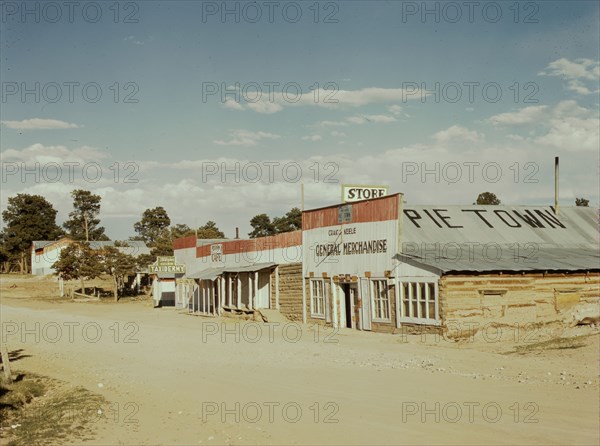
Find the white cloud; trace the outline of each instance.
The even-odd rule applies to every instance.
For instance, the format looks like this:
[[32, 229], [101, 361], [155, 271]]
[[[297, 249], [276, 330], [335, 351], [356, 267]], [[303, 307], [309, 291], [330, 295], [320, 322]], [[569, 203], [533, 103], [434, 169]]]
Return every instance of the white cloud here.
[[[336, 93], [332, 99], [337, 99], [340, 105], [349, 106], [360, 106], [377, 103], [402, 102], [413, 99], [421, 99], [421, 94], [426, 94], [417, 88], [413, 89], [394, 88], [382, 88], [372, 87], [359, 90], [349, 91], [351, 90], [341, 90]], [[323, 91], [324, 96], [329, 92]]]
[[545, 70], [539, 73], [540, 75], [561, 77], [567, 79], [577, 79], [596, 80], [600, 78], [600, 62], [590, 59], [582, 58], [571, 61], [565, 58], [562, 58], [550, 63]]
[[21, 150], [9, 149], [0, 153], [0, 157], [3, 162], [21, 162], [29, 164], [40, 163], [61, 163], [70, 162], [83, 164], [89, 162], [95, 162], [107, 157], [106, 154], [94, 148], [86, 146], [74, 149], [69, 149], [64, 146], [47, 146], [37, 143]]
[[458, 140], [474, 142], [482, 142], [484, 138], [483, 135], [477, 132], [458, 125], [454, 125], [444, 130], [438, 132], [433, 135], [433, 138], [439, 143], [446, 143], [453, 140]]
[[260, 131], [256, 132], [245, 130], [234, 130], [230, 132], [231, 139], [226, 141], [224, 140], [217, 140], [213, 141], [216, 145], [237, 146], [255, 146], [261, 141], [267, 139], [271, 140], [280, 138], [280, 136], [275, 134]]
[[584, 84], [584, 81], [591, 82], [595, 88], [600, 78], [600, 62], [590, 59], [582, 58], [572, 61], [565, 58], [562, 58], [550, 63], [545, 70], [538, 75], [560, 77], [567, 81], [567, 89], [582, 95], [598, 94], [600, 90], [598, 89], [593, 90]]
[[317, 134], [312, 134], [314, 135], [310, 135], [304, 136], [300, 139], [305, 140], [312, 141], [314, 142], [322, 140], [322, 136]]
[[245, 109], [241, 103], [230, 98], [227, 98], [224, 104], [223, 103], [224, 108], [241, 111]]
[[588, 110], [580, 106], [573, 99], [560, 102], [551, 108], [547, 106], [530, 106], [516, 112], [499, 114], [490, 118], [489, 121], [495, 125], [532, 125], [536, 127], [529, 131], [530, 137], [526, 138], [510, 134], [506, 136], [513, 140], [526, 140], [537, 145], [562, 149], [570, 152], [589, 151], [598, 151], [600, 144], [600, 122], [597, 111]]
[[[340, 90], [336, 85], [335, 88], [311, 90], [295, 95], [293, 91], [274, 91], [268, 94], [263, 94], [254, 102], [255, 97], [251, 98], [253, 102], [243, 101], [242, 106], [258, 113], [269, 114], [278, 112], [287, 107], [312, 106], [327, 108], [352, 107], [358, 107], [372, 104], [405, 102], [411, 100], [421, 99], [430, 93], [420, 89], [415, 84], [407, 88], [383, 88], [373, 87], [356, 90]], [[394, 114], [399, 114], [402, 108], [398, 105], [391, 105], [389, 111]], [[231, 86], [230, 89], [234, 90], [237, 87]], [[241, 98], [245, 99], [242, 93]]]
[[388, 107], [388, 111], [393, 114], [396, 115], [400, 115], [402, 111], [402, 107], [398, 105], [392, 105]]
[[562, 149], [573, 152], [582, 151], [594, 151], [597, 153], [600, 147], [600, 121], [596, 118], [562, 117], [564, 118], [553, 119], [550, 121], [551, 127], [549, 131], [546, 135], [536, 138], [537, 143], [553, 146]]
[[600, 92], [600, 90], [591, 90], [587, 87], [580, 81], [576, 79], [573, 79], [567, 82], [567, 89], [568, 89], [582, 95], [585, 95], [596, 94]]
[[136, 45], [144, 45], [144, 42], [140, 40], [135, 38], [135, 37], [131, 35], [126, 37], [122, 40], [129, 42], [130, 42]]
[[321, 127], [337, 127], [335, 126], [345, 127], [349, 125], [345, 122], [341, 121], [330, 121], [326, 120], [324, 121], [320, 121], [317, 125]]
[[11, 129], [22, 130], [43, 130], [62, 129], [79, 128], [79, 126], [75, 124], [59, 120], [51, 119], [47, 119], [33, 118], [20, 121], [1, 121], [2, 124]]
[[270, 101], [265, 101], [261, 100], [254, 103], [246, 103], [246, 107], [258, 113], [265, 114], [272, 114], [283, 110], [282, 105], [276, 102]]
[[502, 113], [491, 117], [489, 120], [493, 125], [519, 125], [537, 122], [544, 116], [548, 107], [545, 104], [540, 106], [529, 106], [515, 112]]
[[337, 131], [332, 131], [330, 134], [335, 137], [345, 137], [347, 136], [346, 133]]

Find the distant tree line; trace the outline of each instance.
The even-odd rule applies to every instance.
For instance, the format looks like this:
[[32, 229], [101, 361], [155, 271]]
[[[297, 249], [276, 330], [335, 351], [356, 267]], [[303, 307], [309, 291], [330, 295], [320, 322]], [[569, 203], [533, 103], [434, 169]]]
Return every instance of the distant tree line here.
[[[69, 218], [60, 227], [56, 222], [57, 211], [43, 196], [20, 193], [8, 199], [7, 207], [2, 213], [4, 227], [0, 233], [0, 270], [4, 272], [19, 271], [23, 273], [31, 272], [30, 251], [33, 240], [56, 240], [63, 236], [68, 236], [79, 243], [71, 251], [64, 250], [66, 258], [70, 258], [71, 262], [89, 252], [89, 242], [109, 240], [100, 221], [101, 197], [86, 190], [78, 189], [72, 191], [73, 210], [69, 214]], [[173, 241], [178, 238], [195, 235], [198, 239], [224, 239], [225, 235], [211, 219], [202, 226], [193, 229], [186, 224], [173, 224], [164, 207], [158, 206], [144, 210], [140, 220], [133, 225], [136, 235], [129, 239], [144, 241], [151, 250], [151, 254], [141, 255], [134, 259], [127, 259], [109, 251], [102, 253], [105, 257], [101, 267], [91, 269], [101, 271], [105, 268], [110, 268], [117, 280], [135, 264], [137, 268], [142, 268], [154, 262], [156, 256], [166, 256], [173, 255]], [[254, 238], [268, 236], [302, 229], [302, 212], [296, 206], [283, 215], [272, 219], [264, 213], [255, 216], [249, 221], [252, 230], [247, 236]], [[474, 204], [481, 205], [500, 205], [500, 200], [493, 192], [482, 192]], [[575, 201], [576, 206], [589, 206], [589, 200], [577, 197]], [[62, 275], [72, 277], [66, 266]], [[82, 271], [90, 266], [81, 265]], [[83, 277], [91, 276], [82, 273]]]

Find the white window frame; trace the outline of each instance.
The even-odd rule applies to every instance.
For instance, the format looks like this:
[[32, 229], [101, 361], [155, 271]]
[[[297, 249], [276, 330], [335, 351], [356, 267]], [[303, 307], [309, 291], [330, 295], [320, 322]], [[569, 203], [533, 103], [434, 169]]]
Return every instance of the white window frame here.
[[[322, 319], [326, 319], [326, 294], [325, 279], [310, 279], [310, 312], [312, 318]], [[321, 295], [315, 295], [315, 285], [318, 291], [318, 284], [320, 284], [320, 289]], [[319, 301], [321, 309], [319, 308]]]
[[[391, 312], [390, 289], [390, 285], [387, 278], [370, 278], [369, 282], [371, 305], [371, 310], [372, 322], [376, 322], [391, 323]], [[376, 314], [377, 307], [380, 305], [376, 305], [376, 300], [384, 301], [384, 299], [376, 299], [376, 293], [377, 289], [376, 282], [382, 282], [385, 292], [387, 300], [387, 317], [381, 317], [385, 315]]]
[[[397, 317], [397, 327], [399, 328], [402, 323], [406, 323], [428, 325], [441, 325], [439, 314], [439, 288], [437, 278], [411, 277], [397, 278], [397, 303], [396, 311]], [[421, 302], [425, 302], [425, 315], [421, 314]], [[430, 303], [434, 303], [434, 314], [429, 314]], [[425, 294], [423, 297], [421, 288], [421, 284], [425, 284]], [[417, 314], [414, 314], [413, 303], [416, 302], [417, 310]], [[408, 296], [405, 295], [405, 285], [408, 284]], [[406, 315], [405, 304], [408, 300], [408, 313]], [[430, 294], [433, 289], [433, 296]]]

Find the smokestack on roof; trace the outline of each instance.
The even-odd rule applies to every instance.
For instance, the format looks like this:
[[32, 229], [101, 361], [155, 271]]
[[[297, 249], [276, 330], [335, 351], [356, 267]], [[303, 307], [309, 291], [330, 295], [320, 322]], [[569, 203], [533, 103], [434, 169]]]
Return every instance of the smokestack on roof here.
[[555, 207], [554, 209], [555, 215], [559, 215], [559, 158], [557, 155], [555, 158]]

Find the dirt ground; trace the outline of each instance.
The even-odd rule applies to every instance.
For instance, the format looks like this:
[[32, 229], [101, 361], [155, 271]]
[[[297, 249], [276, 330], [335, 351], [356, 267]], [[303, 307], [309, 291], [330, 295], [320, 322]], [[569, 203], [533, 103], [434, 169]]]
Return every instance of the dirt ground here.
[[[95, 434], [83, 444], [97, 445], [206, 444], [600, 444], [599, 376], [600, 338], [597, 327], [539, 329], [538, 333], [504, 337], [513, 341], [495, 342], [490, 335], [456, 343], [434, 336], [375, 334], [343, 329], [336, 331], [299, 324], [273, 325], [228, 319], [214, 319], [192, 316], [173, 309], [153, 309], [150, 300], [88, 303], [75, 303], [57, 298], [57, 284], [43, 279], [2, 276], [0, 282], [2, 334], [11, 351], [21, 350], [12, 370], [35, 373], [82, 387], [105, 398], [109, 403], [94, 412]], [[63, 444], [81, 444], [81, 440], [71, 439]]]

